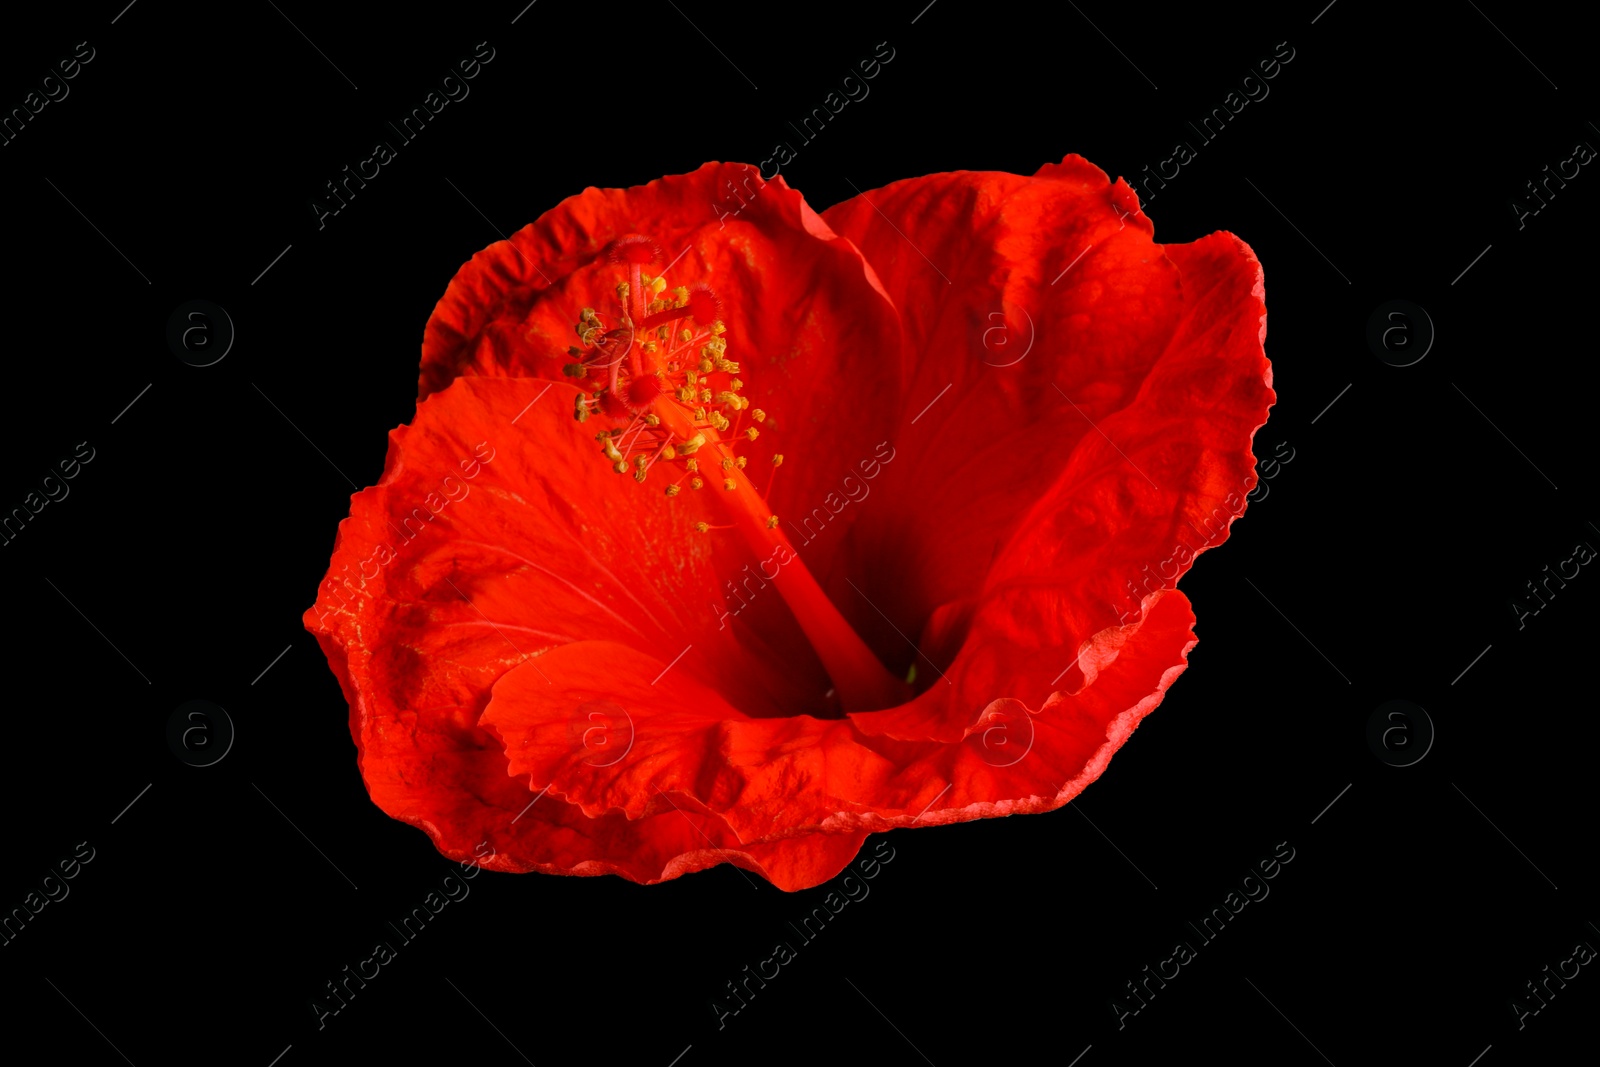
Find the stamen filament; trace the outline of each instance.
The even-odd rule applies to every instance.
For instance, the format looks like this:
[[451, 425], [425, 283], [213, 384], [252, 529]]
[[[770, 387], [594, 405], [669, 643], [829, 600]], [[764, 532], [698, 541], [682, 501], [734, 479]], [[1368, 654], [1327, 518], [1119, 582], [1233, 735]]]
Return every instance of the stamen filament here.
[[[736, 466], [724, 474], [736, 484], [733, 492], [716, 494], [725, 500], [734, 525], [757, 558], [772, 558], [777, 549], [784, 548], [789, 559], [773, 581], [823, 663], [846, 711], [868, 710], [896, 706], [910, 698], [910, 686], [888, 670], [843, 617], [805, 565], [781, 527], [768, 526], [768, 510], [743, 470]], [[697, 428], [679, 405], [662, 402], [652, 409], [676, 435], [686, 438], [701, 432], [715, 445], [724, 445], [712, 428]]]
[[767, 504], [783, 455], [774, 455], [765, 491], [758, 496], [746, 472], [749, 457], [735, 454], [736, 447], [757, 441], [767, 414], [761, 409], [750, 410], [752, 426], [744, 429], [744, 411], [751, 407], [737, 361], [730, 358], [719, 296], [703, 282], [677, 287], [667, 296], [664, 277], [646, 279], [645, 268], [659, 261], [660, 249], [638, 234], [618, 238], [609, 249], [612, 263], [625, 264], [626, 280], [618, 279], [610, 312], [583, 307], [574, 331], [583, 345], [566, 350], [577, 361], [564, 368], [566, 375], [583, 380], [606, 366], [606, 384], [586, 391], [575, 401], [576, 421], [599, 415], [612, 425], [595, 436], [610, 469], [643, 484], [657, 463], [681, 464], [678, 479], [664, 487], [666, 497], [677, 497], [685, 480], [692, 491], [719, 485], [722, 491], [704, 494], [723, 499], [732, 522], [716, 526], [703, 519], [692, 523], [698, 533], [737, 529], [756, 558], [779, 561], [778, 575], [771, 579], [822, 662], [846, 711], [892, 707], [910, 698], [909, 684], [890, 673], [845, 619], [804, 564]]

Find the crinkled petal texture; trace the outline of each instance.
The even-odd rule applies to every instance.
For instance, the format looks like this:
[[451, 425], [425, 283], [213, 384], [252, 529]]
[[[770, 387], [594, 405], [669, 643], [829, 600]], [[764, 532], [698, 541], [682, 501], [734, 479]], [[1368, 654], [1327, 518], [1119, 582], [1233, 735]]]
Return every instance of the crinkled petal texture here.
[[[587, 190], [464, 265], [428, 324], [417, 418], [393, 432], [383, 480], [355, 497], [316, 604], [305, 616], [343, 681], [368, 790], [385, 812], [425, 829], [444, 853], [505, 870], [617, 875], [648, 883], [729, 861], [792, 891], [832, 878], [873, 831], [1055, 809], [1091, 782], [1185, 667], [1194, 619], [1175, 583], [1199, 552], [1222, 541], [1255, 481], [1251, 441], [1272, 403], [1260, 266], [1243, 242], [1220, 233], [1186, 246], [1158, 246], [1131, 190], [1075, 156], [1031, 176], [961, 171], [898, 182], [818, 215], [779, 180], [762, 186], [751, 167], [716, 164], [632, 190]], [[572, 413], [577, 389], [556, 374], [577, 313], [616, 283], [603, 248], [631, 231], [659, 242], [672, 284], [708, 281], [722, 298], [730, 348], [770, 416], [766, 433], [790, 456], [771, 493], [800, 557], [847, 619], [897, 674], [917, 666], [916, 696], [901, 706], [823, 718], [828, 676], [779, 596], [764, 595], [730, 619], [723, 591], [758, 561], [740, 543], [691, 530], [714, 515], [699, 493], [673, 499], [611, 472]]]

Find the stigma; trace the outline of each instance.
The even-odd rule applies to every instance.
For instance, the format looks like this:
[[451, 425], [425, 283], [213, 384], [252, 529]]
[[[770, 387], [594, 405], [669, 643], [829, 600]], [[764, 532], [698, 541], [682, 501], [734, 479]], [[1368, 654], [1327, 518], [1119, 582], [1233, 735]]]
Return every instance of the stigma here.
[[[575, 398], [574, 416], [579, 423], [594, 418], [603, 426], [594, 436], [602, 458], [616, 472], [643, 484], [652, 479], [663, 482], [665, 495], [675, 499], [685, 490], [701, 490], [707, 483], [704, 474], [748, 509], [754, 495], [739, 492], [750, 485], [743, 474], [750, 458], [737, 450], [755, 444], [768, 412], [751, 406], [739, 362], [730, 359], [720, 297], [704, 282], [668, 289], [664, 277], [648, 273], [660, 257], [660, 249], [646, 237], [630, 234], [611, 243], [606, 255], [619, 272], [604, 309], [582, 307], [574, 327], [579, 343], [569, 348], [564, 374], [580, 382], [584, 390]], [[778, 519], [765, 511], [765, 494], [753, 500], [764, 527], [775, 528]], [[720, 528], [697, 522], [699, 532]]]

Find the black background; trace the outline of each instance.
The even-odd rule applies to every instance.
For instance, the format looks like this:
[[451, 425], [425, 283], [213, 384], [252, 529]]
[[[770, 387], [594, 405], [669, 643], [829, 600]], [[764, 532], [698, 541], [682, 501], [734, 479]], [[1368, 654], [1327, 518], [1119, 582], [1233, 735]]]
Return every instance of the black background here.
[[[6, 618], [5, 855], [0, 907], [9, 911], [84, 840], [96, 858], [0, 952], [9, 1042], [43, 1036], [58, 1059], [87, 1064], [417, 1062], [429, 1052], [496, 1063], [957, 1062], [1146, 1063], [1201, 1056], [1270, 1063], [1548, 1063], [1571, 1041], [1590, 1049], [1600, 981], [1587, 967], [1520, 1028], [1510, 1003], [1581, 940], [1600, 946], [1593, 868], [1594, 703], [1586, 685], [1600, 584], [1587, 567], [1520, 629], [1511, 598], [1584, 541], [1600, 546], [1593, 466], [1592, 254], [1600, 180], [1586, 167], [1520, 228], [1511, 200], [1597, 130], [1590, 39], [1535, 6], [1359, 3], [1169, 7], [910, 0], [891, 4], [438, 5], [320, 8], [283, 0], [230, 6], [111, 0], [26, 20], [7, 12], [0, 103], [8, 112], [85, 39], [95, 58], [0, 154], [7, 271], [3, 510], [18, 506], [56, 460], [88, 440], [96, 457], [0, 554]], [[488, 873], [320, 1031], [309, 1002], [453, 869], [418, 831], [387, 818], [365, 796], [336, 680], [302, 623], [352, 491], [380, 474], [388, 429], [411, 418], [422, 324], [460, 262], [584, 186], [629, 186], [719, 158], [755, 162], [884, 40], [895, 59], [782, 173], [819, 209], [901, 177], [954, 169], [1032, 170], [1071, 151], [1134, 180], [1285, 40], [1294, 60], [1147, 208], [1165, 242], [1228, 229], [1248, 240], [1265, 266], [1277, 404], [1255, 450], [1294, 449], [1230, 539], [1184, 579], [1202, 639], [1181, 682], [1083, 797], [1057, 813], [890, 834], [896, 857], [857, 902], [720, 1031], [709, 1003], [825, 892], [785, 894], [726, 866], [664, 884]], [[482, 40], [496, 56], [459, 100], [320, 230], [309, 203]], [[1120, 1029], [1112, 1003], [1281, 841], [1295, 851], [1270, 888]], [[226, 760], [186, 767], [166, 745], [167, 716], [191, 698], [220, 703], [238, 728]], [[220, 364], [186, 366], [164, 340], [169, 313], [196, 297], [227, 308], [238, 336]], [[1364, 339], [1370, 312], [1392, 298], [1424, 306], [1438, 337], [1420, 364], [1388, 366]], [[1421, 763], [1388, 767], [1366, 743], [1368, 716], [1391, 698], [1425, 707], [1438, 735]]]

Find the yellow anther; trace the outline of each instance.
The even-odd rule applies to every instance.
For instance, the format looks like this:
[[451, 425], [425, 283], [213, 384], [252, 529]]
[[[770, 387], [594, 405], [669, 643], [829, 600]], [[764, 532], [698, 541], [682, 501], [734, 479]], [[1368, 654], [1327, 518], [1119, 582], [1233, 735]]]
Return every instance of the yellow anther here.
[[775, 454], [772, 461], [773, 467], [778, 467], [782, 465], [784, 460], [783, 454]]
[[[739, 363], [728, 359], [727, 324], [688, 319], [694, 290], [685, 285], [669, 289], [664, 279], [633, 268], [632, 278], [615, 283], [615, 296], [622, 307], [603, 316], [593, 308], [582, 308], [575, 329], [584, 347], [567, 348], [573, 363], [562, 370], [571, 379], [594, 378], [600, 368], [609, 367], [613, 384], [618, 381], [615, 363], [627, 355], [603, 362], [597, 357], [636, 343], [633, 367], [639, 371], [641, 356], [660, 384], [661, 404], [642, 399], [659, 391], [630, 389], [614, 398], [603, 385], [575, 399], [574, 415], [579, 421], [614, 410], [613, 400], [621, 400], [640, 414], [632, 425], [596, 435], [604, 456], [618, 473], [632, 472], [641, 483], [657, 460], [682, 463], [683, 478], [663, 489], [668, 497], [678, 497], [685, 480], [693, 490], [705, 487], [694, 455], [720, 434], [714, 455], [722, 471], [724, 489], [732, 491], [740, 487], [730, 472], [747, 467], [747, 458], [733, 456], [734, 415], [751, 409], [751, 400], [739, 394], [747, 384], [738, 378]], [[708, 377], [713, 373], [730, 375], [728, 384], [716, 388]], [[755, 441], [760, 431], [741, 427], [747, 440]], [[692, 412], [688, 427], [670, 421]], [[766, 413], [757, 410], [753, 422], [763, 422]], [[655, 325], [645, 328], [640, 323], [654, 320]]]
[[766, 414], [763, 409], [756, 408], [750, 413], [753, 420], [759, 423], [764, 421]]
[[759, 435], [759, 430], [755, 427], [750, 427], [745, 430], [746, 437], [751, 441], [755, 441]]
[[704, 533], [709, 532], [709, 524], [703, 521], [694, 524], [694, 527], [697, 532]]
[[775, 515], [771, 515], [768, 519], [766, 523], [768, 529], [773, 529], [777, 527], [779, 523], [779, 518]]

